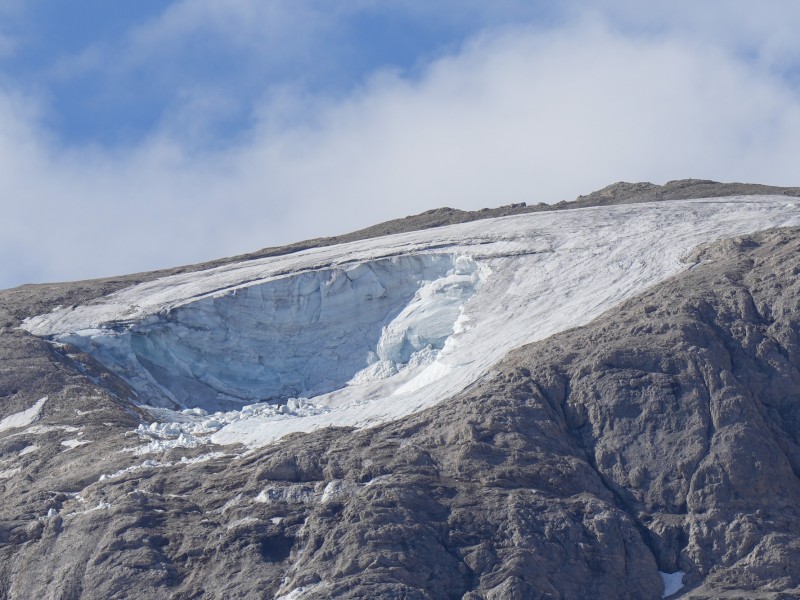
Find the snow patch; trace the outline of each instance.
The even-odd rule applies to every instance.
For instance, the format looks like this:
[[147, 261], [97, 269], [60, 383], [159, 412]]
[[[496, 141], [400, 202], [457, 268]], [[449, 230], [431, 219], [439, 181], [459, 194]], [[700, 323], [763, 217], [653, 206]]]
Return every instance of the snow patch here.
[[674, 594], [683, 588], [683, 577], [686, 575], [681, 570], [671, 574], [659, 571], [661, 577], [664, 585], [664, 589], [662, 597], [665, 598]]
[[149, 459], [138, 465], [133, 465], [110, 474], [102, 474], [98, 481], [103, 481], [115, 478], [141, 470], [146, 469], [166, 468], [178, 465], [188, 465], [201, 463], [231, 455], [221, 452], [212, 452], [191, 458], [185, 457], [181, 457], [180, 461], [161, 461]]
[[364, 487], [366, 487], [377, 484], [382, 483], [391, 479], [391, 475], [381, 475], [370, 480], [364, 483]]
[[232, 522], [228, 524], [226, 528], [229, 530], [234, 529], [238, 527], [250, 524], [262, 522], [257, 518], [248, 516], [238, 520]]
[[40, 418], [42, 409], [49, 397], [45, 396], [37, 401], [32, 407], [17, 413], [8, 416], [0, 421], [0, 432], [15, 428], [27, 427]]
[[328, 483], [324, 489], [320, 501], [324, 504], [330, 502], [338, 501], [354, 494], [360, 485], [350, 480], [333, 480]]
[[303, 586], [296, 588], [285, 594], [275, 596], [274, 600], [301, 600], [309, 593], [313, 591], [319, 592], [330, 587], [325, 581], [319, 583], [306, 586]]
[[280, 486], [269, 486], [265, 488], [254, 498], [254, 502], [270, 504], [280, 502], [285, 502], [291, 504], [307, 504], [314, 501], [314, 487], [303, 484], [298, 485]]
[[19, 451], [18, 456], [24, 456], [28, 454], [32, 453], [40, 449], [40, 446], [34, 445], [29, 445]]
[[[80, 515], [91, 513], [97, 511], [103, 511], [111, 509], [113, 507], [109, 502], [101, 501], [95, 506], [85, 510], [69, 512], [64, 514], [63, 517], [66, 521]], [[85, 505], [88, 501], [79, 495], [75, 496], [75, 498], [80, 504]], [[48, 516], [55, 516], [50, 513], [55, 509], [49, 509], [47, 515]]]
[[147, 460], [139, 465], [133, 465], [129, 467], [121, 469], [111, 474], [103, 474], [99, 477], [99, 481], [103, 481], [119, 477], [139, 470], [146, 469], [158, 468], [167, 466], [171, 466], [172, 463], [168, 462], [164, 463], [156, 460]]
[[0, 470], [0, 480], [8, 479], [12, 477], [21, 471], [21, 467], [9, 468], [11, 469]]
[[61, 445], [69, 449], [73, 449], [77, 447], [91, 443], [91, 440], [68, 439], [70, 440], [61, 441]]
[[24, 432], [20, 432], [13, 434], [15, 436], [32, 434], [35, 435], [41, 435], [60, 431], [68, 433], [72, 433], [79, 432], [81, 428], [67, 425], [34, 425], [27, 428]]

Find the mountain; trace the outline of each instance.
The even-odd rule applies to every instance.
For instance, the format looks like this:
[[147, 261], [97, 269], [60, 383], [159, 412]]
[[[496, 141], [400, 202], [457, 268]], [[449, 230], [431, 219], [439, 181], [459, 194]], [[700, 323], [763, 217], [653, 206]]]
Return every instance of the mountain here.
[[439, 209], [349, 234], [178, 269], [87, 282], [26, 286], [0, 292], [0, 598], [523, 598], [800, 598], [800, 189], [686, 180], [661, 185], [620, 183], [560, 205], [513, 205], [473, 212]]

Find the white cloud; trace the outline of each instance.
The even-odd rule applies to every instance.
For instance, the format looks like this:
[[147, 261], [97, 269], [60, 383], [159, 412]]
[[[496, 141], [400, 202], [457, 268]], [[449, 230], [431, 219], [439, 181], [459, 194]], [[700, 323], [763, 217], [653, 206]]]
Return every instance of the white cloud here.
[[[627, 0], [599, 0], [592, 4], [592, 10], [608, 19], [621, 28], [702, 40], [711, 45], [741, 53], [742, 57], [760, 60], [764, 65], [781, 66], [790, 61], [796, 63], [800, 55], [800, 40], [796, 34], [796, 24], [800, 16], [800, 4], [792, 0], [766, 0], [757, 6], [746, 0], [674, 0], [668, 3]], [[586, 3], [579, 0], [574, 0], [570, 3], [574, 12], [581, 13], [585, 11]]]
[[22, 10], [23, 3], [19, 0], [0, 0], [0, 60], [5, 59], [13, 55], [17, 48], [17, 41], [12, 33], [12, 24]]
[[599, 18], [587, 17], [547, 32], [520, 27], [484, 33], [454, 54], [431, 63], [416, 80], [388, 72], [377, 74], [346, 98], [329, 98], [288, 91], [261, 107], [259, 120], [247, 135], [227, 147], [211, 151], [194, 151], [168, 127], [135, 147], [110, 152], [101, 148], [65, 149], [49, 141], [33, 114], [20, 118], [20, 101], [0, 96], [0, 192], [5, 228], [0, 256], [4, 265], [20, 265], [20, 273], [6, 270], [0, 286], [20, 283], [20, 278], [67, 279], [147, 269], [220, 256], [318, 235], [344, 232], [382, 220], [445, 205], [471, 209], [513, 202], [569, 199], [617, 180], [663, 181], [684, 176], [796, 185], [796, 158], [800, 153], [800, 97], [777, 74], [721, 43], [713, 44], [691, 35], [624, 33]]
[[241, 72], [265, 71], [290, 64], [305, 64], [312, 60], [324, 62], [326, 56], [318, 51], [341, 21], [340, 9], [323, 7], [311, 0], [275, 0], [268, 2], [253, 0], [179, 0], [170, 4], [156, 17], [134, 26], [118, 39], [100, 39], [76, 55], [62, 57], [51, 71], [55, 77], [66, 78], [97, 71], [120, 76], [145, 68], [152, 85], [180, 85], [198, 70], [214, 71], [215, 64], [194, 64], [220, 55], [237, 57]]

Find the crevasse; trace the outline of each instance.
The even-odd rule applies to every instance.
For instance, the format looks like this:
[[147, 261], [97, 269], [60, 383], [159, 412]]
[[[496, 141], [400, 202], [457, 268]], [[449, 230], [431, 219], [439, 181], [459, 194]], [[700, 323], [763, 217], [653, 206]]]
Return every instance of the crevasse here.
[[467, 257], [438, 254], [419, 254], [393, 257], [330, 268], [300, 272], [250, 286], [239, 287], [183, 304], [133, 323], [113, 323], [56, 336], [56, 341], [66, 342], [84, 350], [127, 381], [146, 405], [174, 408], [199, 407], [209, 410], [230, 409], [245, 403], [280, 401], [295, 397], [312, 397], [342, 388], [350, 382], [365, 382], [392, 376], [406, 365], [432, 360], [453, 332], [462, 306], [481, 282], [476, 263]]

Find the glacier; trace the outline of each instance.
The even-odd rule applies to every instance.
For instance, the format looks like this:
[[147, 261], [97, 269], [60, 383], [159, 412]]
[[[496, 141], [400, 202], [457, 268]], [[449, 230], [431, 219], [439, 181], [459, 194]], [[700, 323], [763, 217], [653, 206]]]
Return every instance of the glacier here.
[[800, 199], [780, 196], [749, 196], [598, 207], [534, 213], [478, 221], [312, 249], [288, 255], [239, 262], [207, 270], [170, 276], [126, 288], [88, 305], [60, 308], [26, 320], [22, 327], [36, 335], [80, 348], [129, 382], [141, 404], [151, 407], [158, 422], [139, 431], [151, 439], [150, 449], [207, 442], [260, 446], [292, 431], [306, 431], [330, 425], [363, 427], [391, 420], [446, 400], [481, 378], [491, 377], [491, 367], [512, 349], [586, 323], [622, 301], [693, 265], [686, 257], [700, 244], [773, 227], [800, 225]]
[[360, 380], [394, 374], [423, 350], [431, 357], [452, 333], [461, 307], [480, 283], [477, 265], [469, 258], [438, 254], [419, 254], [394, 257], [324, 269], [304, 271], [207, 297], [131, 322], [61, 334], [55, 339], [79, 347], [125, 379], [147, 405], [179, 409], [197, 407], [206, 410], [225, 410], [255, 402], [280, 402], [291, 398], [317, 396], [343, 387], [354, 377]]

